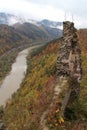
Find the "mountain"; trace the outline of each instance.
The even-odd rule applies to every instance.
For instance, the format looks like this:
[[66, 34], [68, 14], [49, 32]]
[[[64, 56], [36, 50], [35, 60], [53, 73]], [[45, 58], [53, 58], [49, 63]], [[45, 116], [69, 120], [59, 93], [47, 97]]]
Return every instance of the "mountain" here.
[[[7, 127], [8, 130], [12, 130], [16, 128], [16, 129], [23, 130], [40, 130], [39, 126], [40, 120], [42, 114], [46, 109], [50, 103], [52, 98], [53, 90], [54, 75], [55, 69], [57, 50], [58, 52], [58, 46], [57, 46], [60, 41], [59, 40], [53, 41], [52, 40], [51, 44], [49, 43], [44, 47], [40, 47], [37, 51], [32, 53], [30, 59], [28, 55], [27, 59], [28, 57], [28, 68], [26, 77], [21, 85], [20, 89], [18, 90], [16, 94], [13, 94], [13, 99], [7, 103], [4, 115], [4, 117], [3, 117], [6, 123]], [[26, 119], [25, 117], [26, 115]], [[15, 115], [17, 116], [14, 116]]]
[[46, 19], [45, 19], [39, 22], [37, 22], [38, 24], [43, 25], [47, 27], [54, 28], [62, 29], [62, 25], [63, 27], [62, 22], [51, 21]]
[[25, 19], [21, 18], [22, 17], [15, 16], [15, 15], [2, 12], [0, 14], [0, 24], [12, 25], [18, 22], [22, 23], [25, 22]]
[[17, 30], [17, 33], [19, 33], [32, 40], [33, 41], [47, 40], [51, 40], [62, 36], [62, 30], [57, 28], [62, 26], [62, 23], [60, 22], [55, 22], [47, 20], [38, 21], [34, 20], [28, 18], [26, 19], [22, 17], [16, 16], [11, 14], [3, 13], [4, 12], [0, 13], [0, 24], [3, 25], [1, 24], [6, 25], [4, 24], [11, 26], [12, 28], [13, 26], [16, 32]]
[[18, 23], [23, 23], [27, 22], [35, 25], [40, 26], [42, 25], [46, 27], [55, 28], [61, 29], [62, 27], [62, 22], [51, 21], [46, 19], [45, 19], [41, 21], [39, 21], [27, 18], [26, 19], [23, 17], [17, 16], [15, 15], [2, 12], [0, 14], [0, 24], [4, 24], [11, 25]]
[[26, 22], [28, 23], [24, 23], [22, 24], [18, 23], [12, 26], [17, 30], [17, 31], [26, 36], [29, 38], [34, 39], [32, 40], [37, 40], [38, 38], [38, 37], [43, 40], [46, 39], [48, 40], [51, 39], [57, 38], [62, 36], [62, 31], [61, 30], [56, 28], [52, 28], [40, 25], [40, 26], [35, 25], [31, 23]]
[[[67, 95], [67, 91], [68, 85], [65, 81], [64, 87], [62, 84], [62, 90], [57, 99], [57, 93], [59, 89], [60, 91], [60, 85], [58, 86], [57, 81], [55, 82], [56, 62], [58, 53], [61, 43], [63, 39], [58, 39], [50, 42], [46, 45], [45, 46], [38, 49], [30, 55], [27, 57], [28, 61], [28, 65], [27, 74], [21, 85], [20, 89], [15, 93], [13, 94], [12, 99], [13, 100], [8, 101], [7, 105], [4, 111], [3, 119], [5, 120], [7, 128], [9, 130], [17, 129], [22, 130], [42, 130], [42, 126], [40, 129], [40, 123], [42, 123], [44, 117], [47, 116], [47, 118], [45, 118], [44, 122], [48, 121], [46, 125], [50, 127], [48, 128], [51, 130], [55, 129], [56, 130], [60, 129], [63, 130], [87, 130], [87, 79], [87, 50], [85, 47], [86, 42], [85, 41], [87, 38], [87, 30], [79, 30], [78, 34], [79, 36], [80, 45], [82, 50], [83, 72], [83, 77], [81, 83], [81, 87], [80, 92], [79, 99], [75, 101], [75, 103], [71, 102], [71, 106], [67, 106], [67, 118], [61, 118], [60, 114], [60, 108], [62, 104], [59, 101]], [[69, 87], [75, 86], [73, 87], [77, 87], [73, 79], [73, 83]], [[52, 107], [51, 101], [55, 102], [53, 104], [53, 108], [48, 106], [50, 103]], [[51, 110], [47, 111], [49, 115], [46, 115], [46, 109], [50, 109]], [[59, 88], [54, 90], [54, 89], [55, 84]], [[59, 85], [62, 80], [62, 79], [58, 81]], [[53, 96], [54, 92], [55, 94], [56, 92], [55, 97], [54, 99]], [[74, 92], [73, 92], [72, 97], [73, 99], [74, 93]], [[86, 38], [83, 41], [82, 38]], [[53, 101], [56, 99], [56, 102]], [[85, 49], [85, 54], [84, 52]]]
[[30, 44], [32, 39], [29, 39], [18, 32], [16, 32], [18, 31], [14, 29], [14, 28], [7, 25], [0, 25], [0, 55], [3, 54], [4, 54], [4, 52], [8, 51], [14, 48], [16, 48], [25, 44]]
[[54, 29], [53, 27], [53, 29], [48, 27], [47, 28], [43, 26], [39, 26], [39, 27], [33, 24], [29, 23], [25, 23], [23, 24], [15, 24], [14, 26], [10, 26], [2, 24], [0, 26], [0, 55], [3, 54], [4, 54], [4, 52], [11, 50], [9, 49], [18, 48], [16, 47], [27, 45], [25, 44], [30, 45], [32, 43], [39, 42], [43, 43], [43, 41], [46, 42], [44, 41], [49, 41], [53, 39], [61, 36], [62, 35], [62, 31], [58, 29]]
[[0, 12], [0, 24], [13, 25], [17, 23], [21, 23], [20, 24], [27, 22], [34, 24], [37, 24], [37, 21], [32, 19], [27, 18], [26, 20], [24, 17], [17, 16], [13, 14], [6, 13], [2, 12]]

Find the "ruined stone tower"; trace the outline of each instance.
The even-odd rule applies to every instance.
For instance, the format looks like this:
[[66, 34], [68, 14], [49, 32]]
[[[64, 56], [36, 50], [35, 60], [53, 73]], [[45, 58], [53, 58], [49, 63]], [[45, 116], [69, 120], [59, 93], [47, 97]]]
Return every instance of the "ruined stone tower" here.
[[77, 31], [74, 26], [74, 23], [67, 21], [65, 22], [63, 22], [63, 38], [59, 52], [57, 60], [57, 77], [59, 80], [61, 76], [65, 78], [66, 78], [67, 84], [67, 88], [68, 86], [67, 92], [66, 92], [62, 102], [60, 103], [62, 104], [61, 108], [61, 112], [60, 112], [63, 117], [64, 115], [64, 114], [68, 105], [72, 104], [72, 102], [73, 102], [77, 99], [78, 99], [80, 91], [80, 81], [82, 76], [81, 59], [81, 51], [79, 45], [78, 37], [77, 35]]
[[77, 35], [77, 31], [74, 26], [74, 23], [67, 21], [65, 22], [63, 22], [63, 41], [60, 49], [59, 52], [57, 60], [57, 77], [62, 76], [66, 76], [75, 77], [73, 78], [77, 79], [78, 82], [80, 82], [81, 76], [81, 51], [79, 47], [78, 39]]

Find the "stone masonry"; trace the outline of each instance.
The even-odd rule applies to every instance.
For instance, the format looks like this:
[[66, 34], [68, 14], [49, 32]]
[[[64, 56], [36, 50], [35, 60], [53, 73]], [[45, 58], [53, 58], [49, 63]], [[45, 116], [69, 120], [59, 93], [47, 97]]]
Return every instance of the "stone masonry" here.
[[67, 92], [66, 92], [62, 102], [60, 103], [62, 104], [61, 109], [62, 116], [63, 116], [66, 110], [67, 106], [73, 102], [79, 97], [80, 87], [80, 83], [82, 75], [81, 60], [81, 51], [79, 45], [78, 37], [77, 35], [77, 31], [74, 26], [74, 23], [67, 21], [65, 22], [63, 22], [63, 41], [62, 41], [58, 56], [57, 61], [57, 76], [58, 80], [62, 75], [62, 77], [66, 77], [68, 88]]
[[57, 77], [62, 76], [69, 76], [74, 78], [77, 79], [78, 83], [79, 81], [80, 83], [82, 71], [81, 66], [81, 51], [79, 47], [79, 44], [77, 35], [77, 31], [74, 26], [74, 23], [67, 21], [65, 22], [63, 22], [63, 41], [60, 49], [59, 52], [57, 60]]

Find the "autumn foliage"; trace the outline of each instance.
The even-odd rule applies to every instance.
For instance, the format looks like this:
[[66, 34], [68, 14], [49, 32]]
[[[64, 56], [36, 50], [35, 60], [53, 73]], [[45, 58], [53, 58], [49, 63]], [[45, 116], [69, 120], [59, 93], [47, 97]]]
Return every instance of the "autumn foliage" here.
[[7, 125], [8, 130], [39, 130], [40, 120], [40, 118], [42, 114], [47, 108], [51, 101], [53, 96], [53, 91], [55, 80], [56, 61], [57, 55], [57, 51], [59, 47], [59, 40], [56, 40], [56, 42], [52, 42], [45, 45], [44, 49], [37, 49], [39, 50], [32, 54], [27, 57], [28, 68], [26, 76], [21, 85], [21, 88], [17, 91], [16, 95], [15, 92], [12, 97], [12, 100], [7, 103], [5, 111], [4, 117], [3, 117]]
[[[33, 51], [33, 53], [27, 57], [27, 59], [28, 67], [26, 76], [22, 83], [20, 88], [17, 92], [13, 94], [12, 99], [12, 100], [8, 102], [5, 111], [3, 118], [7, 125], [7, 129], [10, 130], [42, 130], [39, 125], [40, 125], [40, 119], [43, 112], [47, 110], [48, 107], [51, 103], [53, 96], [55, 84], [55, 77], [56, 67], [57, 53], [60, 45], [61, 39], [60, 40], [56, 40], [49, 43], [45, 45], [45, 46]], [[50, 130], [87, 130], [87, 81], [87, 43], [86, 45], [87, 39], [86, 41], [87, 36], [85, 30], [79, 30], [78, 34], [79, 36], [80, 45], [82, 49], [82, 59], [83, 73], [83, 77], [81, 83], [81, 90], [79, 98], [79, 100], [72, 104], [68, 109], [68, 114], [73, 115], [73, 119], [66, 118], [64, 119], [60, 116], [59, 115], [60, 108], [59, 103], [59, 99], [53, 107], [49, 112], [47, 116], [47, 124], [50, 128]], [[63, 93], [62, 96], [64, 96]]]

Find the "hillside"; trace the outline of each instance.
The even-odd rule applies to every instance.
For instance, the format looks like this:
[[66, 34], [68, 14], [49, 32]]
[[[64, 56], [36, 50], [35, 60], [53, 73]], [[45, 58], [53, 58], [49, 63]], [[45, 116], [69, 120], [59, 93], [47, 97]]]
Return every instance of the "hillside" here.
[[44, 25], [46, 27], [57, 28], [61, 28], [62, 26], [62, 22], [51, 21], [46, 19], [43, 20], [36, 23], [39, 23], [37, 24]]
[[[48, 43], [45, 47], [39, 48], [39, 49], [34, 51], [31, 55], [28, 56], [28, 69], [26, 77], [21, 85], [21, 87], [17, 92], [17, 94], [13, 94], [13, 98], [12, 101], [8, 102], [7, 105], [4, 117], [4, 119], [8, 125], [8, 129], [16, 129], [14, 128], [20, 129], [38, 130], [39, 125], [40, 117], [45, 109], [46, 109], [52, 98], [53, 93], [54, 81], [54, 76], [56, 65], [55, 67], [56, 61], [56, 57], [59, 46], [60, 40], [55, 40], [55, 42]], [[50, 87], [51, 85], [52, 87], [52, 88]], [[38, 71], [39, 69], [39, 73]], [[18, 111], [18, 115], [17, 113]], [[33, 125], [34, 123], [34, 127]], [[17, 116], [14, 116], [15, 115]]]
[[[36, 44], [41, 42], [41, 44], [43, 40], [43, 42], [48, 41], [49, 41], [56, 38], [60, 37], [62, 35], [62, 31], [61, 30], [56, 28], [46, 27], [46, 25], [43, 26], [42, 22], [40, 23], [39, 23], [36, 21], [30, 20], [28, 19], [26, 20], [20, 17], [15, 16], [15, 15], [3, 13], [4, 12], [0, 13], [0, 55], [4, 54], [4, 53], [9, 51], [13, 49], [13, 50], [19, 48], [24, 48], [30, 46], [32, 44]], [[10, 25], [12, 26], [7, 26]], [[15, 23], [17, 24], [14, 24]]]
[[4, 54], [4, 52], [6, 52], [12, 49], [20, 47], [29, 46], [32, 44], [39, 43], [43, 41], [43, 42], [45, 41], [49, 41], [56, 38], [60, 37], [62, 35], [62, 31], [58, 29], [54, 28], [47, 27], [47, 28], [44, 26], [37, 26], [33, 24], [29, 23], [19, 24], [18, 23], [13, 26], [9, 26], [4, 24], [0, 25], [0, 55]]
[[[40, 41], [48, 41], [56, 37], [58, 37], [58, 33], [60, 37], [61, 33], [60, 35], [61, 32], [57, 32], [59, 31], [55, 29], [48, 29], [46, 30], [43, 26], [41, 29], [38, 27], [34, 25], [27, 23], [24, 24], [22, 26], [22, 24], [18, 26], [18, 25], [16, 26], [15, 24], [16, 27], [15, 28], [7, 25], [0, 25], [0, 55], [4, 54], [4, 52], [6, 52], [12, 49], [20, 47], [23, 47], [27, 45], [30, 46], [32, 44], [36, 43], [40, 43]], [[54, 36], [53, 34], [54, 32]]]
[[[25, 78], [21, 85], [21, 88], [17, 91], [18, 92], [13, 94], [12, 99], [10, 102], [9, 100], [6, 106], [5, 111], [5, 112], [3, 116], [3, 120], [6, 122], [8, 130], [12, 129], [27, 130], [42, 130], [40, 127], [40, 122], [41, 116], [43, 113], [48, 107], [53, 97], [53, 92], [55, 84], [55, 77], [56, 67], [57, 53], [60, 46], [61, 42], [62, 39], [57, 39], [38, 49], [34, 50], [34, 52], [30, 55], [28, 57], [28, 70]], [[73, 118], [72, 119], [68, 117], [65, 119], [64, 123], [57, 123], [55, 122], [59, 119], [56, 117], [55, 118], [55, 113], [57, 116], [58, 111], [59, 111], [56, 105], [56, 103], [54, 109], [49, 114], [48, 118], [48, 122], [50, 125], [50, 130], [57, 130], [58, 128], [62, 130], [68, 130], [66, 129], [73, 130], [86, 130], [87, 128], [86, 122], [87, 120], [87, 106], [86, 101], [87, 101], [86, 97], [87, 93], [87, 56], [85, 52], [84, 54], [84, 49], [86, 53], [87, 52], [85, 48], [85, 40], [81, 41], [83, 36], [81, 32], [80, 32], [79, 36], [82, 36], [81, 37], [81, 39], [79, 38], [81, 49], [82, 47], [82, 57], [83, 77], [81, 83], [81, 90], [80, 94], [79, 101], [77, 101], [73, 104], [70, 106], [69, 111]], [[60, 97], [64, 96], [62, 92], [60, 96]], [[66, 84], [65, 87], [66, 89]], [[53, 114], [54, 116], [51, 115]], [[61, 121], [63, 120], [62, 118]], [[51, 127], [52, 125], [52, 129]]]
[[30, 43], [31, 41], [31, 39], [29, 39], [26, 37], [17, 32], [14, 28], [7, 25], [0, 25], [0, 55], [3, 54], [4, 54], [4, 52], [8, 51], [14, 48], [16, 48], [20, 46], [21, 46], [26, 43]]
[[16, 30], [25, 36], [27, 36], [29, 38], [35, 40], [40, 39], [44, 40], [45, 39], [49, 40], [47, 39], [52, 39], [60, 37], [62, 35], [62, 31], [61, 30], [56, 28], [52, 28], [40, 25], [40, 26], [32, 24], [33, 23], [27, 23], [29, 22], [21, 24], [19, 23], [15, 24], [14, 27]]
[[87, 53], [87, 29], [82, 29], [78, 30], [78, 33], [80, 45], [83, 51], [83, 53]]
[[44, 19], [40, 21], [41, 20], [38, 21], [33, 19], [27, 18], [22, 17], [24, 16], [17, 16], [13, 14], [5, 13], [7, 12], [0, 12], [0, 24], [13, 25], [19, 23], [21, 24], [26, 23], [30, 23], [35, 25], [48, 27], [52, 28], [56, 28], [60, 29], [62, 25], [62, 22], [53, 21], [47, 20], [49, 19]]

